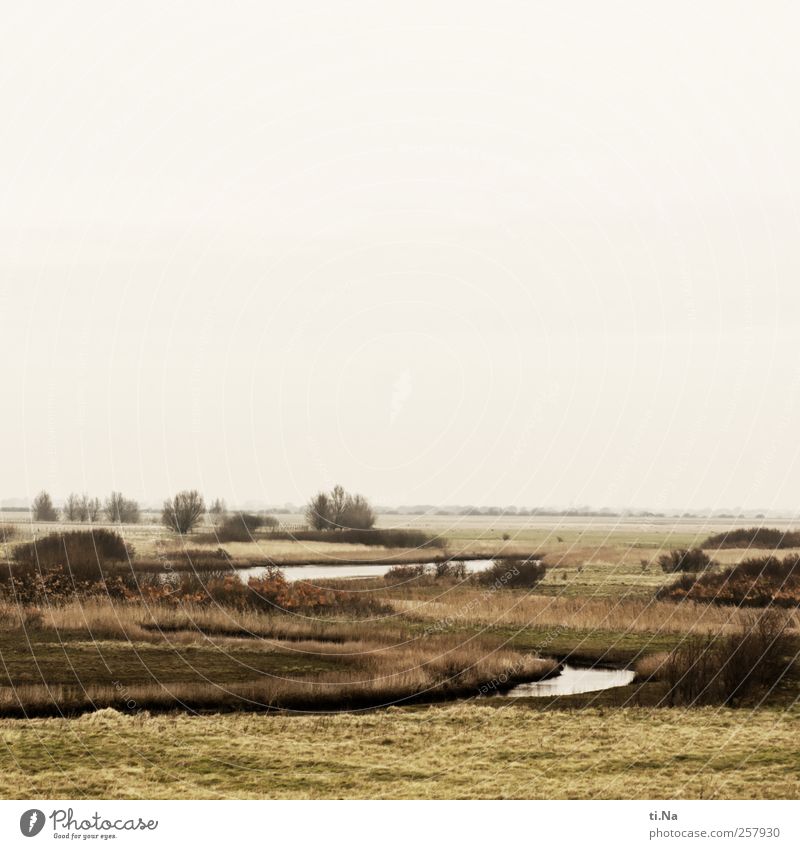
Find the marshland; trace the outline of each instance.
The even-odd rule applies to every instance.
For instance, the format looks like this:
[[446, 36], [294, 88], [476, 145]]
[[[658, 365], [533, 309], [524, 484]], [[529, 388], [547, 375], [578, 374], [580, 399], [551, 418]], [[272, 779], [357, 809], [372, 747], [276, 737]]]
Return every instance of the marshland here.
[[[326, 762], [340, 752], [341, 740], [368, 728], [371, 764], [392, 760], [377, 738], [415, 743], [421, 722], [435, 737], [450, 724], [466, 747], [485, 746], [482, 757], [519, 762], [520, 768], [488, 770], [484, 782], [469, 788], [459, 776], [387, 777], [382, 786], [373, 767], [354, 762], [353, 792], [380, 795], [529, 795], [536, 792], [601, 795], [637, 790], [607, 758], [591, 762], [598, 782], [592, 790], [567, 773], [524, 777], [522, 764], [569, 749], [595, 756], [597, 728], [643, 742], [667, 728], [694, 729], [699, 742], [693, 758], [703, 758], [702, 793], [725, 794], [743, 786], [718, 765], [731, 757], [728, 743], [707, 729], [743, 721], [789, 728], [797, 718], [800, 558], [791, 527], [756, 528], [721, 520], [511, 516], [370, 516], [369, 529], [314, 528], [314, 514], [275, 517], [196, 507], [191, 525], [178, 527], [179, 497], [159, 515], [140, 511], [132, 521], [49, 519], [3, 515], [4, 569], [0, 583], [0, 726], [6, 746], [0, 757], [4, 775], [22, 777], [21, 722], [27, 721], [40, 744], [65, 749], [90, 734], [93, 757], [104, 763], [112, 736], [144, 740], [166, 726], [187, 740], [197, 738], [206, 768], [190, 762], [169, 791], [213, 797], [256, 793], [246, 773], [230, 775], [225, 727], [299, 741], [319, 728], [314, 757]], [[121, 754], [126, 768], [137, 770], [136, 794], [157, 796], [158, 764], [131, 745]], [[677, 775], [655, 758], [639, 791], [644, 795], [678, 795]], [[789, 768], [800, 752], [788, 739], [753, 758], [750, 769]], [[255, 754], [263, 795], [290, 795], [297, 789]], [[110, 768], [87, 785], [86, 794], [119, 794], [119, 773]], [[60, 788], [72, 795], [83, 766], [61, 763]], [[283, 753], [301, 772], [308, 754], [298, 742]], [[53, 778], [34, 769], [26, 787]], [[308, 793], [336, 793], [324, 781]], [[424, 770], [420, 751], [412, 770]]]

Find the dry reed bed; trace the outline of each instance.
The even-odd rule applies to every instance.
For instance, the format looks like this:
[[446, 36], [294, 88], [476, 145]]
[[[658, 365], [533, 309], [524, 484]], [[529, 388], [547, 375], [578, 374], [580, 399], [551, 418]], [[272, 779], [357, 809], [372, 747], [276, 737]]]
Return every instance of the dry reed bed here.
[[[462, 588], [442, 595], [437, 601], [410, 598], [391, 601], [398, 611], [421, 620], [458, 624], [495, 625], [510, 625], [520, 627], [559, 627], [583, 630], [648, 633], [688, 633], [699, 634], [718, 633], [738, 627], [742, 623], [743, 612], [736, 608], [685, 602], [677, 603], [638, 599], [552, 597]], [[792, 615], [792, 629], [800, 629], [800, 615], [796, 610]]]
[[140, 684], [111, 686], [88, 683], [82, 686], [63, 686], [25, 685], [17, 687], [0, 687], [0, 716], [15, 717], [72, 715], [110, 707], [129, 712], [183, 710], [206, 711], [254, 711], [271, 709], [309, 711], [376, 708], [395, 704], [478, 696], [481, 687], [491, 681], [496, 688], [509, 687], [519, 682], [544, 677], [558, 668], [553, 661], [509, 651], [497, 651], [476, 659], [472, 652], [455, 650], [440, 656], [424, 658], [410, 650], [372, 657], [356, 667], [319, 674], [311, 678], [290, 678], [265, 676], [254, 682], [225, 684], [216, 682]]
[[[28, 630], [47, 629], [65, 633], [84, 633], [88, 638], [160, 642], [166, 634], [189, 632], [197, 634], [266, 639], [316, 639], [332, 642], [373, 637], [377, 631], [370, 621], [316, 618], [300, 615], [269, 614], [257, 611], [243, 611], [215, 606], [185, 604], [180, 607], [163, 604], [93, 597], [73, 600], [63, 605], [38, 608], [25, 608], [12, 603], [0, 602], [0, 630]], [[381, 623], [380, 632], [388, 639], [403, 640], [400, 624], [390, 622], [387, 627]]]
[[0, 621], [6, 629], [24, 628], [34, 654], [43, 636], [52, 645], [52, 630], [65, 650], [89, 640], [95, 645], [144, 642], [165, 648], [191, 642], [203, 644], [211, 650], [227, 651], [235, 660], [237, 645], [285, 656], [295, 653], [322, 658], [336, 666], [329, 671], [262, 674], [253, 681], [230, 683], [207, 681], [173, 683], [166, 672], [155, 685], [133, 681], [118, 686], [87, 680], [73, 686], [28, 685], [0, 687], [0, 713], [7, 716], [23, 716], [73, 714], [104, 707], [127, 709], [255, 710], [269, 708], [316, 710], [372, 707], [404, 701], [435, 700], [477, 694], [481, 686], [493, 681], [498, 688], [547, 676], [557, 670], [556, 661], [501, 647], [499, 639], [441, 634], [407, 638], [395, 624], [388, 628], [368, 622], [321, 622], [301, 617], [236, 611], [196, 606], [182, 609], [139, 603], [92, 599], [38, 611], [0, 604]]

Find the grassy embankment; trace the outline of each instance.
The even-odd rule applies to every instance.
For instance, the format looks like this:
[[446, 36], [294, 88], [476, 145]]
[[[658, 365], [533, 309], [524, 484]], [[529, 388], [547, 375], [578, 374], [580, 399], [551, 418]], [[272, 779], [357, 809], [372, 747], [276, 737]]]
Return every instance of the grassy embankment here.
[[491, 702], [402, 709], [355, 715], [279, 716], [235, 715], [201, 717], [94, 714], [73, 720], [0, 721], [0, 797], [9, 798], [364, 798], [797, 798], [800, 793], [800, 742], [797, 709], [748, 712], [719, 709], [639, 709], [530, 712], [526, 707], [495, 700]]

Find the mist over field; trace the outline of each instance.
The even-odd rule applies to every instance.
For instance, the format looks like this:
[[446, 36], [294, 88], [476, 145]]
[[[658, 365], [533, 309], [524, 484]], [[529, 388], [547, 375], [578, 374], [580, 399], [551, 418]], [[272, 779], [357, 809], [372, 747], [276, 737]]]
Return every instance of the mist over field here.
[[7, 396], [0, 432], [4, 446], [2, 495], [26, 500], [44, 486], [54, 493], [119, 489], [152, 503], [183, 485], [221, 494], [232, 503], [302, 503], [310, 489], [340, 480], [384, 504], [490, 504], [793, 509], [798, 502], [797, 247], [800, 131], [786, 93], [798, 90], [795, 8], [774, 6], [767, 15], [746, 4], [545, 8], [538, 4], [405, 4], [387, 8], [359, 2], [279, 11], [254, 5], [91, 4], [53, 9], [43, 25], [27, 7], [8, 11], [0, 38], [0, 103], [6, 126], [0, 145], [7, 171], [0, 187], [2, 258], [0, 345]]

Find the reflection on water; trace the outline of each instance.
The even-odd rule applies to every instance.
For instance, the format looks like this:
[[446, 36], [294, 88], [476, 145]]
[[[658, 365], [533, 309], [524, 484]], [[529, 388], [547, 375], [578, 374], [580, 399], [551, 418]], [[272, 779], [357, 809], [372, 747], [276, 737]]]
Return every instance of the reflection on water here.
[[515, 697], [548, 697], [577, 694], [603, 690], [626, 685], [632, 682], [635, 674], [634, 670], [624, 669], [576, 668], [565, 664], [562, 671], [558, 676], [543, 681], [520, 684], [512, 689], [505, 695]]
[[[395, 564], [366, 564], [350, 563], [352, 564], [329, 565], [283, 566], [279, 567], [287, 580], [317, 581], [323, 579], [330, 579], [364, 577], [378, 577], [383, 575]], [[236, 574], [246, 583], [251, 577], [262, 577], [268, 569], [262, 565], [249, 568], [236, 570]], [[465, 563], [467, 572], [477, 572], [487, 568], [494, 562], [490, 560], [466, 560]], [[432, 568], [434, 564], [430, 563], [425, 565]]]

